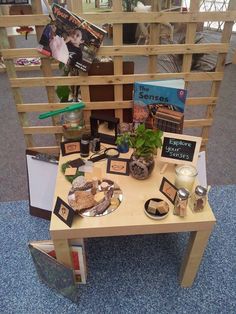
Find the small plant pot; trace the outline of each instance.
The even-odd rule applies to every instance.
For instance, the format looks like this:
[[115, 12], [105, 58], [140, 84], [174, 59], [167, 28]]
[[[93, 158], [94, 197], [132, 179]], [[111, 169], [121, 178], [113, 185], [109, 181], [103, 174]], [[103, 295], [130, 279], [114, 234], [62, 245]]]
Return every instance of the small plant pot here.
[[155, 162], [153, 156], [147, 157], [138, 157], [133, 153], [130, 160], [129, 167], [130, 173], [132, 176], [133, 177], [139, 180], [143, 180], [148, 178], [151, 174], [154, 168]]
[[129, 147], [128, 143], [124, 143], [117, 145], [117, 148], [120, 153], [127, 153], [129, 151]]

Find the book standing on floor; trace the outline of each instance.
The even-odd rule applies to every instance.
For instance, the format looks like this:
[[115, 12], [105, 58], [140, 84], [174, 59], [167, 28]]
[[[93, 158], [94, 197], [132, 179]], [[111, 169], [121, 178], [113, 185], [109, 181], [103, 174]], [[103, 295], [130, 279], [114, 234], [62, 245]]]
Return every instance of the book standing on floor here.
[[85, 72], [88, 71], [96, 55], [96, 53], [101, 44], [106, 33], [106, 31], [101, 28], [74, 14], [60, 6], [54, 3], [52, 6], [52, 13], [53, 19], [50, 24], [46, 25], [39, 42], [40, 45], [38, 49], [42, 54], [53, 57], [59, 61], [73, 68], [76, 68]]
[[182, 113], [184, 112], [184, 110], [187, 92], [184, 88], [184, 84], [185, 84], [183, 79], [175, 79], [171, 80], [162, 80], [139, 82], [134, 82], [133, 108], [133, 121], [136, 126], [142, 123], [145, 123], [147, 127], [154, 128], [154, 118], [159, 108], [164, 108], [170, 111], [174, 111]]
[[[51, 240], [45, 240], [43, 241], [33, 241], [29, 243], [29, 247], [35, 263], [38, 266], [40, 266], [40, 270], [37, 266], [38, 273], [41, 278], [47, 283], [52, 279], [46, 277], [50, 276], [50, 270], [44, 269], [43, 263], [45, 259], [50, 260], [51, 270], [54, 269], [55, 273], [55, 278], [60, 276], [60, 271], [58, 270], [58, 266], [60, 269], [60, 263], [57, 261], [53, 243]], [[75, 279], [76, 284], [85, 284], [86, 282], [87, 272], [85, 258], [84, 246], [80, 244], [73, 244], [71, 247], [71, 254], [72, 258], [73, 268]], [[63, 264], [61, 267], [65, 267]]]

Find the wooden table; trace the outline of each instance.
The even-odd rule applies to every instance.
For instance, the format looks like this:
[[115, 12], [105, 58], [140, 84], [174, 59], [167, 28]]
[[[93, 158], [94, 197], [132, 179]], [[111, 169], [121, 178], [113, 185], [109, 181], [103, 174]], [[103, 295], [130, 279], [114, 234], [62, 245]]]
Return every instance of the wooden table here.
[[[163, 175], [159, 174], [163, 164], [156, 161], [154, 171], [149, 179], [142, 181], [137, 180], [129, 176], [105, 174], [106, 160], [95, 163], [96, 167], [101, 167], [105, 177], [113, 180], [119, 185], [123, 192], [123, 200], [119, 207], [113, 212], [105, 216], [99, 217], [92, 217], [82, 218], [76, 215], [71, 228], [62, 222], [56, 215], [52, 214], [50, 229], [51, 237], [54, 243], [57, 259], [66, 265], [72, 266], [71, 256], [69, 247], [72, 239], [79, 239], [80, 242], [85, 238], [129, 235], [186, 232], [190, 232], [188, 244], [180, 272], [180, 283], [182, 287], [190, 287], [193, 283], [195, 277], [210, 235], [216, 220], [208, 203], [203, 213], [193, 213], [188, 207], [187, 216], [183, 218], [173, 215], [173, 206], [163, 194], [159, 190], [161, 180]], [[154, 197], [158, 197], [167, 201], [170, 206], [170, 212], [166, 219], [160, 220], [153, 220], [147, 217], [144, 212], [144, 205], [145, 201]], [[59, 170], [56, 183], [55, 198], [58, 196], [68, 203], [67, 196], [71, 186], [60, 170], [60, 165], [64, 162], [78, 158], [80, 154], [75, 154], [60, 158]], [[170, 164], [164, 174], [171, 182], [174, 182], [174, 166]], [[122, 154], [123, 159], [129, 156]]]

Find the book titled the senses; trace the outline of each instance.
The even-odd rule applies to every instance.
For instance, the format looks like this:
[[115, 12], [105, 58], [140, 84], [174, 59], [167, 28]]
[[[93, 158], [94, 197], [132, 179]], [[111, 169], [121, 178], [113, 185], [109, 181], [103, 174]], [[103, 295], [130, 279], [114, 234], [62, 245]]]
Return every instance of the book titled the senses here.
[[134, 123], [145, 123], [149, 116], [155, 115], [159, 107], [165, 107], [175, 111], [184, 112], [184, 110], [187, 93], [186, 89], [184, 87], [184, 79], [174, 79], [172, 80], [159, 80], [155, 81], [135, 82], [134, 84], [133, 107], [133, 119]]

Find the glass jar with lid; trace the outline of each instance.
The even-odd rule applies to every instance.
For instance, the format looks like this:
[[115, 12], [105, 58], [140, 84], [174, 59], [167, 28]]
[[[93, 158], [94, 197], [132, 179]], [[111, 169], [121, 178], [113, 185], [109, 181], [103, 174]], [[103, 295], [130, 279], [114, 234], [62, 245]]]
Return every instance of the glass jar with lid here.
[[185, 217], [187, 213], [187, 207], [189, 195], [188, 189], [187, 191], [185, 188], [180, 188], [177, 192], [175, 200], [174, 209], [173, 214], [181, 217]]
[[190, 201], [190, 208], [191, 208], [193, 212], [199, 212], [203, 211], [206, 204], [207, 198], [207, 189], [202, 186], [198, 185], [197, 187], [196, 185], [195, 191], [192, 195]]
[[63, 134], [66, 139], [71, 139], [75, 140], [76, 139], [80, 139], [82, 135], [85, 125], [84, 126], [83, 112], [81, 109], [79, 110], [75, 110], [67, 112], [64, 113], [63, 118], [63, 125], [62, 123], [63, 130]]

